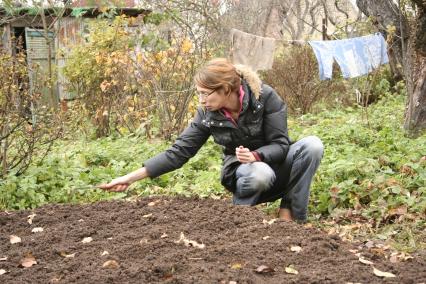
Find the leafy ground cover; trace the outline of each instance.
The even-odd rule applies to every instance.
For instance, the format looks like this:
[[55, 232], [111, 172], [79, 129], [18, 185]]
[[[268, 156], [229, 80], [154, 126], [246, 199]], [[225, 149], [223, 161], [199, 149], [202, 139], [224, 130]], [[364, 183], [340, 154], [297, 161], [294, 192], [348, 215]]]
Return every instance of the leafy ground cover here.
[[276, 221], [255, 208], [231, 206], [230, 201], [192, 198], [153, 197], [140, 199], [134, 202], [112, 201], [81, 205], [47, 205], [34, 210], [0, 213], [0, 282], [5, 283], [210, 283], [409, 283], [420, 283], [426, 279], [425, 254], [415, 254], [411, 257], [398, 253], [386, 259], [377, 249], [387, 250], [385, 247], [373, 247], [360, 243], [356, 245], [342, 241], [337, 235], [328, 235], [312, 226]]
[[[358, 107], [323, 111], [315, 115], [306, 115], [289, 121], [290, 137], [295, 140], [308, 135], [317, 135], [324, 141], [325, 155], [312, 187], [310, 210], [310, 221], [327, 230], [349, 240], [358, 239], [366, 241], [373, 239], [378, 242], [389, 244], [402, 250], [413, 251], [420, 248], [425, 248], [426, 174], [426, 136], [413, 139], [405, 137], [401, 128], [404, 108], [404, 96], [389, 93], [376, 104], [369, 107], [367, 111]], [[183, 168], [153, 180], [147, 179], [134, 185], [130, 192], [113, 194], [85, 188], [89, 185], [95, 185], [140, 167], [144, 160], [167, 148], [169, 143], [155, 140], [147, 141], [136, 136], [93, 140], [75, 139], [58, 143], [54, 151], [42, 164], [34, 165], [22, 176], [10, 176], [0, 182], [0, 208], [4, 210], [34, 208], [47, 203], [75, 203], [127, 198], [160, 194], [222, 198], [228, 196], [219, 183], [219, 175], [221, 160], [220, 148], [210, 140]], [[278, 204], [269, 204], [260, 207], [266, 212], [273, 213]]]

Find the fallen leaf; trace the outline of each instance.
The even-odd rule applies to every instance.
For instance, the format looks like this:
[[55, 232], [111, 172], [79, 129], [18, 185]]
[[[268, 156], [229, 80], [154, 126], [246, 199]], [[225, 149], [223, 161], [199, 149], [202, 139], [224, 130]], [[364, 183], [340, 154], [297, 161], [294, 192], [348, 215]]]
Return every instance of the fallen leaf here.
[[285, 267], [285, 272], [289, 274], [292, 274], [297, 275], [299, 272], [292, 266], [294, 265], [290, 265], [287, 267]]
[[59, 281], [63, 278], [61, 277], [53, 277], [50, 281], [49, 283], [59, 283]]
[[119, 265], [117, 261], [113, 260], [109, 260], [105, 262], [102, 266], [104, 268], [109, 268], [114, 269], [119, 268]]
[[84, 219], [79, 219], [78, 222], [84, 222]]
[[413, 257], [403, 252], [401, 253], [395, 252], [391, 254], [390, 259], [389, 259], [391, 263], [395, 263], [408, 260], [411, 259], [413, 259]]
[[67, 252], [60, 252], [59, 255], [65, 258], [74, 258], [76, 253], [70, 254], [65, 253]]
[[397, 276], [393, 274], [388, 272], [384, 272], [379, 270], [374, 267], [373, 268], [373, 272], [376, 276], [381, 277], [388, 278], [395, 277]]
[[159, 237], [162, 238], [166, 238], [169, 236], [165, 233], [164, 233]]
[[375, 264], [374, 263], [361, 257], [359, 257], [359, 261], [364, 264], [371, 265]]
[[148, 244], [148, 239], [144, 238], [138, 243], [143, 244]]
[[267, 273], [271, 273], [275, 271], [274, 269], [269, 267], [265, 265], [262, 265], [257, 268], [256, 268], [255, 272], [258, 273], [262, 274]]
[[237, 282], [235, 281], [229, 281], [229, 283], [227, 284], [237, 284]]
[[27, 222], [30, 224], [32, 224], [33, 220], [36, 215], [37, 214], [32, 214], [26, 217], [28, 218]]
[[147, 205], [151, 207], [154, 206], [160, 202], [161, 202], [161, 200], [157, 200], [155, 201], [149, 202]]
[[45, 230], [41, 227], [37, 227], [32, 229], [32, 233], [37, 233], [42, 232]]
[[5, 261], [9, 258], [7, 257], [2, 257], [1, 259], [0, 257], [0, 261]]
[[349, 251], [354, 254], [358, 253], [358, 250], [354, 249], [350, 249]]
[[6, 273], [7, 273], [7, 271], [3, 269], [0, 269], [0, 275], [2, 275]]
[[12, 244], [19, 243], [21, 242], [21, 238], [15, 235], [11, 235], [10, 238], [10, 243]]
[[302, 249], [300, 246], [291, 246], [290, 250], [293, 252], [299, 253]]
[[31, 267], [36, 264], [37, 264], [37, 262], [34, 256], [30, 253], [28, 253], [20, 262], [21, 266], [25, 268], [27, 268]]
[[112, 240], [113, 238], [112, 237], [108, 237], [107, 240]]
[[369, 249], [374, 247], [374, 242], [372, 241], [368, 241], [365, 243], [365, 247], [369, 248]]
[[270, 238], [270, 236], [266, 236], [261, 239], [266, 240]]
[[85, 243], [89, 243], [93, 241], [93, 238], [91, 237], [84, 237], [86, 238], [82, 238], [84, 239], [80, 242]]
[[268, 220], [263, 219], [263, 224], [268, 225], [272, 225], [275, 221], [276, 223], [277, 219], [272, 219], [268, 221]]
[[142, 216], [144, 218], [148, 218], [152, 216], [154, 214], [150, 213]]
[[184, 243], [184, 245], [188, 247], [191, 246], [201, 249], [203, 249], [205, 248], [205, 244], [199, 244], [198, 242], [190, 240], [185, 237], [183, 232], [181, 232], [180, 239], [177, 241], [174, 242], [178, 244], [180, 243]]
[[242, 264], [240, 263], [235, 263], [231, 265], [231, 269], [241, 269], [242, 268]]

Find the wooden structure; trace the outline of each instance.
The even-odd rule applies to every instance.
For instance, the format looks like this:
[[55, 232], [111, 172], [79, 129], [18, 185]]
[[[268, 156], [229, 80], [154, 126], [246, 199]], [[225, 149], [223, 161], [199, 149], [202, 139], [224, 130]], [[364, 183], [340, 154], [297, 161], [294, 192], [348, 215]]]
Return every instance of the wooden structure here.
[[[27, 60], [30, 72], [29, 77], [31, 82], [35, 82], [38, 76], [48, 76], [54, 69], [52, 66], [57, 66], [57, 81], [53, 88], [53, 94], [50, 88], [44, 88], [41, 90], [44, 99], [53, 103], [63, 99], [72, 99], [73, 95], [66, 91], [65, 86], [65, 80], [59, 71], [66, 63], [66, 56], [60, 58], [55, 56], [57, 50], [62, 50], [69, 44], [78, 43], [81, 39], [86, 30], [87, 25], [91, 21], [96, 21], [103, 12], [98, 8], [88, 7], [74, 7], [66, 8], [60, 7], [58, 8], [51, 8], [42, 10], [34, 8], [23, 8], [19, 9], [12, 15], [8, 13], [5, 9], [0, 8], [0, 37], [1, 35], [0, 47], [13, 55], [23, 51], [27, 53]], [[149, 10], [134, 8], [112, 8], [117, 15], [126, 15], [130, 17], [138, 17], [142, 18], [151, 12]], [[38, 64], [41, 75], [31, 71], [34, 64]]]

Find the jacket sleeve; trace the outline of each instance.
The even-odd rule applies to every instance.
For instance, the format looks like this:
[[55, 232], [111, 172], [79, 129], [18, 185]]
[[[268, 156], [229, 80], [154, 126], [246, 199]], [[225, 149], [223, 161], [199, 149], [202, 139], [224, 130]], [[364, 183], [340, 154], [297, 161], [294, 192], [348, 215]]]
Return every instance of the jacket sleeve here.
[[290, 140], [288, 136], [287, 123], [287, 109], [286, 105], [283, 101], [271, 87], [265, 85], [265, 93], [269, 93], [266, 97], [264, 104], [263, 125], [263, 129], [265, 137], [266, 145], [254, 150], [262, 157], [263, 162], [270, 164], [284, 162], [290, 146]]
[[195, 117], [188, 127], [183, 131], [172, 146], [165, 151], [144, 162], [144, 166], [152, 179], [166, 173], [172, 171], [181, 167], [192, 157], [196, 154], [203, 144], [206, 142], [210, 135], [210, 130], [201, 123], [203, 116], [204, 118], [203, 110], [199, 108]]

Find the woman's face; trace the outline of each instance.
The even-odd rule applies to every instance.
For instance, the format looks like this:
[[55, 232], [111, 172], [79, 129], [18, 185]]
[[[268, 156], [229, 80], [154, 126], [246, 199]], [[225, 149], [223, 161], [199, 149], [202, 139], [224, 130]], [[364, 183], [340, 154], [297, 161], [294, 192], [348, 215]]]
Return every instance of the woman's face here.
[[227, 101], [228, 96], [226, 96], [224, 91], [223, 89], [215, 90], [205, 88], [198, 86], [196, 86], [197, 91], [200, 105], [204, 107], [209, 111], [216, 111], [224, 107]]

